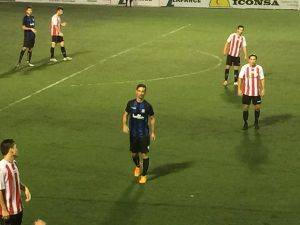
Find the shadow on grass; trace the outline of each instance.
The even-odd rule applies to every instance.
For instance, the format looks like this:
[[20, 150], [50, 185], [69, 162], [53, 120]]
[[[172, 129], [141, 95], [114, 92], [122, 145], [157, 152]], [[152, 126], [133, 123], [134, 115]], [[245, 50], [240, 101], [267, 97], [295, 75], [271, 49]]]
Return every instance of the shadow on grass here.
[[249, 169], [253, 172], [259, 172], [260, 170], [260, 166], [267, 163], [269, 150], [268, 149], [263, 143], [261, 139], [261, 135], [259, 131], [255, 131], [254, 135], [249, 133], [249, 129], [248, 131], [243, 132], [241, 141], [239, 145], [237, 147], [237, 153], [241, 161], [247, 165]]
[[192, 161], [186, 161], [188, 162], [172, 163], [166, 164], [155, 168], [150, 171], [149, 172], [149, 180], [153, 180], [161, 177], [166, 176], [172, 173], [176, 173], [186, 169], [192, 167], [193, 163]]
[[138, 204], [138, 200], [142, 197], [145, 190], [145, 186], [137, 184], [136, 178], [121, 194], [119, 198], [114, 204], [114, 205], [110, 211], [109, 215], [107, 217], [100, 225], [136, 225], [141, 223], [141, 217], [140, 217], [144, 211], [140, 204]]
[[267, 117], [261, 119], [260, 124], [263, 126], [268, 126], [279, 123], [282, 123], [291, 119], [294, 117], [292, 114], [290, 114], [286, 113], [288, 114], [275, 115]]
[[[55, 63], [49, 61], [49, 57], [41, 59], [42, 60], [31, 62], [35, 65], [34, 67], [30, 67], [24, 64], [17, 68], [15, 67], [12, 68], [7, 71], [0, 74], [0, 78], [6, 78], [16, 73], [21, 72], [24, 74], [22, 75], [28, 75], [33, 71], [42, 70], [48, 67], [52, 66], [57, 65], [64, 62], [64, 61], [62, 60]], [[75, 57], [79, 55], [90, 53], [92, 51], [83, 51], [79, 52], [76, 52], [68, 55], [71, 57]], [[67, 62], [65, 62], [65, 63], [69, 63]]]
[[234, 86], [232, 90], [231, 87], [224, 87], [224, 92], [222, 96], [225, 101], [231, 104], [235, 104], [237, 107], [241, 107], [242, 102], [241, 101], [241, 97], [237, 95], [237, 86]]

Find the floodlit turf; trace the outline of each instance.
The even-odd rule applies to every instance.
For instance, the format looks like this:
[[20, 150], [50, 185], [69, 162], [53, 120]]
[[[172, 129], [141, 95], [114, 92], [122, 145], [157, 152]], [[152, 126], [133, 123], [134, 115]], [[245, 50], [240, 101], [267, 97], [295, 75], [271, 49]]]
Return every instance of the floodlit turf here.
[[[17, 60], [23, 37], [20, 27], [25, 4], [0, 3], [1, 30], [0, 79], [0, 138], [14, 137], [20, 150], [19, 165], [23, 182], [30, 186], [33, 198], [30, 204], [24, 203], [25, 213], [23, 224], [31, 224], [34, 219], [43, 218], [51, 225], [274, 225], [296, 225], [300, 223], [299, 109], [299, 59], [300, 45], [299, 12], [295, 11], [170, 8], [132, 8], [65, 5], [63, 19], [68, 23], [64, 31], [67, 52], [74, 60], [70, 62], [61, 62], [60, 50], [56, 47], [56, 55], [60, 62], [56, 64], [48, 64], [50, 43], [49, 24], [56, 5], [42, 4], [32, 4], [38, 32], [32, 61], [37, 67], [12, 70]], [[240, 98], [236, 96], [232, 82], [227, 89], [222, 88], [224, 60], [222, 50], [226, 39], [239, 23], [244, 25], [249, 52], [258, 54], [258, 63], [264, 67], [266, 75], [266, 96], [263, 100], [261, 116], [261, 129], [256, 133], [252, 125], [246, 133], [242, 131], [242, 116]], [[157, 141], [151, 145], [151, 153], [149, 181], [145, 186], [138, 185], [132, 174], [133, 165], [128, 153], [128, 137], [121, 132], [121, 115], [128, 100], [134, 97], [134, 90], [137, 80], [144, 80], [148, 87], [147, 99], [153, 104], [157, 121]], [[250, 126], [255, 115], [250, 111]]]

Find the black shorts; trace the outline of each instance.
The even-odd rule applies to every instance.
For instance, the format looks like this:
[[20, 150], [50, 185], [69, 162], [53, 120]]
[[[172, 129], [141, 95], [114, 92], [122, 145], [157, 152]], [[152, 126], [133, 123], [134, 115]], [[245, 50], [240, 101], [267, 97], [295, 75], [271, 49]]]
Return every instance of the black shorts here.
[[253, 106], [254, 105], [261, 104], [261, 96], [253, 96], [243, 95], [242, 100], [242, 104], [246, 105], [250, 105], [252, 101]]
[[145, 153], [149, 152], [150, 141], [150, 137], [148, 136], [138, 137], [130, 136], [130, 151], [133, 153], [137, 153], [142, 152], [140, 153]]
[[231, 65], [236, 66], [240, 66], [240, 57], [234, 57], [230, 55], [227, 55], [226, 64], [227, 65], [233, 66]]
[[23, 47], [30, 48], [30, 49], [34, 47], [35, 43], [35, 36], [31, 37], [25, 37], [23, 43]]
[[52, 42], [59, 43], [63, 42], [64, 40], [63, 36], [52, 36]]
[[15, 215], [10, 215], [9, 219], [8, 220], [4, 220], [1, 215], [0, 218], [0, 224], [3, 225], [21, 225], [23, 216], [23, 212], [21, 212]]

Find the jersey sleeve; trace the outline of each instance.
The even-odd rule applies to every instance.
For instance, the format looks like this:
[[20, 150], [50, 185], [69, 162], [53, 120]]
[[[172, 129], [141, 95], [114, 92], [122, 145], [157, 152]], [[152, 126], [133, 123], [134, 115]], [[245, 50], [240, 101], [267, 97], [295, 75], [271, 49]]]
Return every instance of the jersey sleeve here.
[[0, 190], [5, 190], [5, 180], [6, 174], [4, 170], [2, 169], [0, 169]]
[[242, 79], [243, 79], [245, 72], [246, 66], [244, 65], [241, 69], [239, 74], [239, 78]]
[[129, 100], [126, 106], [125, 110], [128, 114], [130, 111], [130, 102]]
[[245, 37], [243, 37], [243, 41], [242, 46], [245, 47], [247, 46]]
[[264, 72], [262, 67], [260, 65], [259, 70], [259, 76], [260, 80], [263, 80], [264, 78]]
[[149, 112], [149, 116], [153, 116], [154, 114], [153, 108], [152, 105], [149, 104], [149, 110], [148, 108]]
[[22, 25], [27, 27], [27, 19], [25, 15], [23, 19]]
[[51, 20], [52, 25], [57, 26], [58, 26], [58, 18], [55, 16], [53, 16]]
[[227, 43], [230, 43], [232, 40], [233, 34], [231, 34], [227, 39]]

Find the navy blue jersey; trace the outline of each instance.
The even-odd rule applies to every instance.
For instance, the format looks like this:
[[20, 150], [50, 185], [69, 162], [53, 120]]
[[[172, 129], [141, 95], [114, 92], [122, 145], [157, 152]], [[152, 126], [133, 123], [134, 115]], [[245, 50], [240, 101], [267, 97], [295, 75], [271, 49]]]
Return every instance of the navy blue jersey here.
[[[25, 15], [23, 19], [23, 25], [28, 28], [35, 28], [35, 20], [33, 16]], [[33, 33], [31, 30], [24, 30], [24, 38], [31, 38], [35, 37], [34, 31]]]
[[149, 126], [148, 122], [149, 116], [153, 116], [154, 112], [152, 106], [145, 100], [142, 102], [138, 102], [134, 99], [128, 102], [125, 110], [129, 115], [129, 125], [130, 135], [134, 137], [138, 137], [149, 136]]

